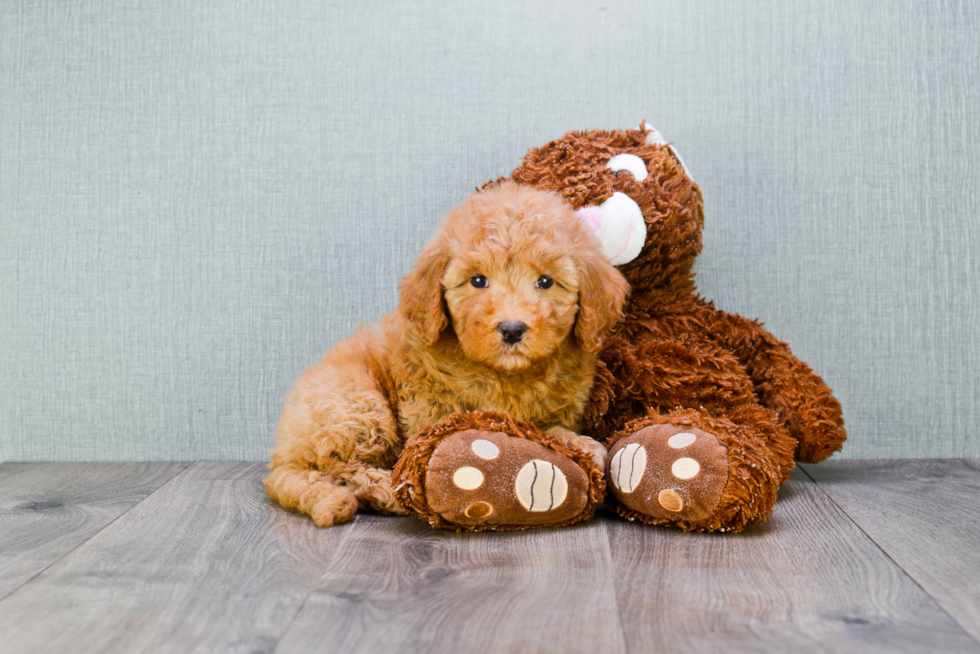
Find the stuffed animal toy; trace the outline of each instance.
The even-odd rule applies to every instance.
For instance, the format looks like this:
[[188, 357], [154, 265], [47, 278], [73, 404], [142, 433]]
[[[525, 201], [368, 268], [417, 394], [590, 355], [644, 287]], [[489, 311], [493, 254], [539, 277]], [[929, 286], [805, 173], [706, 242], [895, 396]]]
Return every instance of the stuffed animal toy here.
[[[846, 437], [840, 405], [822, 379], [756, 321], [720, 311], [698, 295], [691, 266], [701, 249], [702, 195], [673, 146], [645, 122], [636, 130], [573, 132], [528, 153], [509, 179], [561, 195], [596, 233], [606, 255], [633, 287], [624, 318], [604, 344], [582, 430], [608, 446], [605, 469], [610, 507], [624, 518], [691, 531], [738, 532], [769, 517], [779, 489], [794, 468], [794, 460], [818, 463], [840, 449]], [[450, 488], [441, 480], [465, 459], [439, 453], [439, 443], [466, 425], [449, 423], [433, 427], [407, 446], [395, 470], [400, 503], [435, 526], [462, 529], [522, 528], [574, 522], [522, 516], [519, 508], [551, 515], [538, 499], [555, 476], [537, 475], [543, 464], [534, 464], [530, 483], [527, 462], [513, 463], [493, 492], [518, 498], [504, 521], [489, 508], [484, 517], [464, 519], [429, 501], [427, 491]], [[586, 491], [598, 492], [599, 485], [576, 484], [577, 498], [568, 483], [560, 483], [564, 502], [592, 506]], [[480, 490], [469, 491], [456, 487], [448, 504], [466, 506], [479, 501]], [[428, 474], [431, 460], [442, 459], [439, 473]], [[510, 437], [537, 436], [512, 426]], [[483, 460], [481, 468], [494, 468], [494, 460]], [[567, 451], [551, 453], [553, 457], [573, 456]]]

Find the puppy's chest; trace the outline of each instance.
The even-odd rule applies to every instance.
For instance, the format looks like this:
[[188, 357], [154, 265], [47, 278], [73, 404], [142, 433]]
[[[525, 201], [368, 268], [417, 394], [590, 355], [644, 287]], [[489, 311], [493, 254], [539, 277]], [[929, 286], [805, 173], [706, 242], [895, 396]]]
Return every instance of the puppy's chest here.
[[511, 374], [499, 373], [452, 356], [455, 350], [439, 357], [411, 356], [394, 361], [395, 377], [399, 380], [397, 410], [399, 424], [407, 438], [451, 414], [476, 410], [493, 410], [506, 412], [518, 419], [534, 423], [542, 428], [558, 425], [571, 429], [578, 427], [589, 394], [595, 362], [581, 357], [566, 356], [533, 369]]
[[448, 376], [439, 380], [442, 392], [438, 393], [440, 407], [438, 411], [447, 414], [477, 410], [493, 410], [507, 412], [516, 418], [543, 426], [557, 424], [571, 427], [577, 423], [581, 415], [588, 389], [588, 375], [566, 374], [551, 376], [514, 375], [502, 378], [490, 375], [476, 375]]
[[509, 412], [518, 419], [536, 422], [549, 420], [557, 407], [556, 396], [562, 394], [558, 384], [544, 380], [521, 381], [515, 380], [471, 379], [465, 386], [454, 390], [465, 410], [486, 409]]

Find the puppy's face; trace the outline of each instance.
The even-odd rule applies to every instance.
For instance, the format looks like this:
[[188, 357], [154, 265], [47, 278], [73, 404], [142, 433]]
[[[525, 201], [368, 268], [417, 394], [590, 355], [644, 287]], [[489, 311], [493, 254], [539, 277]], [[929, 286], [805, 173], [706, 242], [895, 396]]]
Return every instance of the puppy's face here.
[[[520, 370], [553, 354], [570, 333], [577, 317], [579, 276], [573, 258], [531, 225], [518, 220], [510, 220], [505, 210], [494, 222], [494, 230], [473, 234], [471, 242], [450, 261], [443, 279], [445, 299], [454, 330], [467, 358], [504, 370]], [[551, 222], [559, 216], [538, 215], [536, 223]]]
[[624, 279], [602, 255], [601, 244], [572, 209], [555, 194], [512, 183], [504, 183], [474, 195], [448, 215], [439, 234], [428, 243], [413, 270], [402, 280], [401, 309], [430, 346], [451, 323], [465, 357], [503, 371], [519, 371], [554, 354], [565, 341], [574, 337], [582, 350], [596, 352], [606, 331], [618, 320], [628, 287]]

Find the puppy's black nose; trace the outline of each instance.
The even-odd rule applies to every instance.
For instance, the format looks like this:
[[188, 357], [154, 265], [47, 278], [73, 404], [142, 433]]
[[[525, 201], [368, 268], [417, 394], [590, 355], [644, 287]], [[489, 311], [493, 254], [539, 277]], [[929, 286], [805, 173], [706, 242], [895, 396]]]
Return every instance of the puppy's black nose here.
[[508, 344], [515, 344], [520, 341], [527, 330], [526, 324], [515, 321], [505, 321], [498, 325], [497, 329], [501, 333], [503, 341]]

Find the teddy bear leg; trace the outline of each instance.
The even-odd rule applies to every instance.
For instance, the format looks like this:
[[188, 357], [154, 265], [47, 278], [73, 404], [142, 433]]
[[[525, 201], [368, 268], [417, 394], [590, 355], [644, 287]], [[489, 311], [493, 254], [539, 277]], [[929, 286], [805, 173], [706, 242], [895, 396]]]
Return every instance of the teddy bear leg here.
[[736, 407], [723, 417], [713, 416], [702, 410], [678, 410], [633, 421], [610, 440], [607, 474], [614, 511], [629, 519], [660, 525], [679, 527], [688, 531], [737, 532], [770, 516], [778, 488], [785, 482], [793, 468], [794, 441], [779, 424], [774, 412], [757, 405]]
[[460, 530], [505, 530], [573, 524], [591, 516], [604, 494], [603, 472], [590, 452], [568, 445], [555, 435], [542, 433], [531, 425], [514, 420], [505, 414], [474, 412], [450, 417], [447, 421], [425, 429], [407, 444], [395, 468], [393, 479], [399, 503], [432, 526]]

